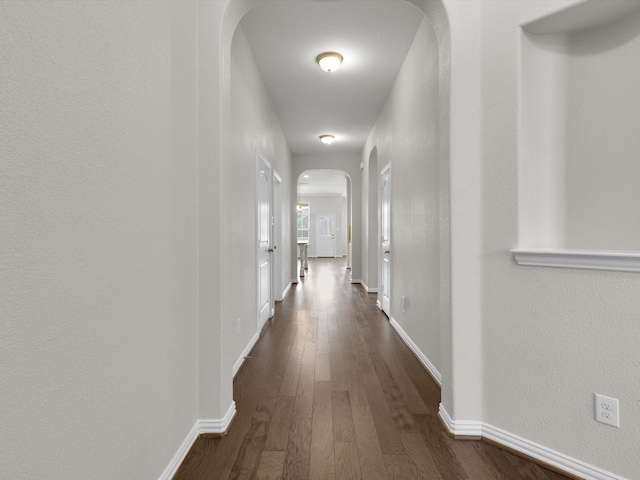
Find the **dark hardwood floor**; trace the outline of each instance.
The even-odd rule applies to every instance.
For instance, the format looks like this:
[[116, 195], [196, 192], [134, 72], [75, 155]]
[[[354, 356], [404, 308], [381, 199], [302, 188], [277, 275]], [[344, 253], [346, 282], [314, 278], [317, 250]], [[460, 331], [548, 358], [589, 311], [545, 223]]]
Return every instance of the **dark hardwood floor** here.
[[386, 317], [375, 306], [375, 295], [365, 293], [360, 286], [352, 285], [344, 259], [310, 259], [308, 274], [276, 308], [276, 314], [234, 381], [234, 399], [237, 405], [237, 415], [227, 436], [220, 438], [201, 437], [197, 440], [174, 479], [179, 480], [230, 479], [337, 479], [388, 480], [411, 479], [455, 480], [560, 480], [568, 478], [482, 441], [455, 440], [447, 435], [437, 415], [440, 393], [439, 388], [391, 327]]

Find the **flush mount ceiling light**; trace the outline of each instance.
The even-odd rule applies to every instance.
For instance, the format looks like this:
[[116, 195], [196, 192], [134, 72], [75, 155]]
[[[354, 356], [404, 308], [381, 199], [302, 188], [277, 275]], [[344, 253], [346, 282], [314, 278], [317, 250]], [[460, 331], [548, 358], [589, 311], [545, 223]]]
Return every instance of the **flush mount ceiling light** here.
[[327, 134], [325, 135], [320, 135], [319, 138], [323, 144], [327, 144], [327, 145], [332, 143], [335, 137], [334, 135]]
[[338, 69], [343, 60], [343, 56], [341, 54], [334, 52], [326, 52], [322, 53], [316, 57], [316, 61], [324, 71], [330, 73]]

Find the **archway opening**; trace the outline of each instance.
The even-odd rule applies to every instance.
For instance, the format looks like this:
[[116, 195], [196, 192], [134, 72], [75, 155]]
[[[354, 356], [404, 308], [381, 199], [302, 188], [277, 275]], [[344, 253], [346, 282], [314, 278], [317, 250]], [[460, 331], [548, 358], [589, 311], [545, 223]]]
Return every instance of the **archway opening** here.
[[[298, 177], [297, 186], [297, 200], [296, 211], [297, 221], [296, 240], [299, 247], [298, 252], [299, 262], [305, 262], [305, 252], [307, 258], [320, 258], [324, 257], [345, 258], [345, 268], [351, 268], [352, 245], [351, 238], [352, 218], [351, 178], [345, 171], [337, 169], [311, 169], [303, 171]], [[300, 277], [304, 275], [304, 265], [299, 270]]]
[[[435, 82], [439, 91], [439, 99], [430, 105], [439, 105], [439, 118], [433, 122], [440, 127], [438, 132], [430, 138], [437, 143], [438, 150], [435, 154], [443, 168], [440, 179], [441, 185], [448, 185], [449, 143], [449, 41], [448, 21], [444, 7], [440, 1], [413, 0], [406, 2], [419, 8], [427, 17], [437, 40], [432, 43], [432, 51], [437, 57], [436, 77]], [[233, 143], [241, 137], [230, 128], [235, 109], [225, 94], [231, 89], [231, 80], [228, 74], [228, 67], [231, 61], [227, 47], [236, 28], [240, 28], [241, 18], [253, 8], [270, 4], [270, 2], [258, 1], [247, 4], [245, 2], [231, 1], [225, 10], [223, 26], [221, 53], [222, 128], [220, 138], [222, 143], [221, 158], [233, 158]], [[353, 183], [349, 183], [353, 193], [348, 200], [350, 218], [348, 225], [353, 228], [355, 223], [355, 233], [351, 236], [353, 248], [364, 249], [366, 240], [362, 234], [362, 207], [365, 202], [369, 203], [371, 199], [362, 197], [361, 191], [364, 187], [361, 180], [369, 182], [369, 178], [362, 178], [356, 167], [347, 171], [352, 172]], [[297, 195], [298, 174], [312, 164], [329, 160], [328, 164], [337, 164], [338, 160], [319, 155], [319, 151], [305, 152], [291, 147], [292, 159], [289, 181], [291, 195]], [[360, 251], [348, 259], [352, 264], [357, 278], [352, 279], [353, 283], [361, 283], [362, 264], [366, 261]], [[449, 345], [443, 345], [442, 356], [447, 358], [442, 359], [444, 375], [450, 378], [451, 351]], [[444, 328], [441, 336], [446, 344], [450, 336], [446, 331], [450, 332], [450, 309], [443, 311], [441, 317]], [[289, 212], [291, 212], [291, 244], [295, 249], [296, 230], [293, 226], [296, 217], [295, 198], [291, 198]], [[449, 206], [448, 201], [449, 193], [447, 188], [441, 192], [441, 197], [445, 203], [441, 217], [448, 219]], [[334, 149], [337, 156], [350, 154], [361, 157], [362, 150], [341, 153]], [[448, 223], [444, 221], [446, 231], [440, 232], [444, 243], [449, 238]], [[450, 291], [450, 278], [443, 278], [443, 287]], [[358, 3], [345, 1], [338, 4], [354, 6]], [[321, 130], [310, 137], [317, 141], [317, 134], [327, 133]], [[363, 156], [357, 161], [364, 163], [371, 159]], [[443, 389], [443, 397], [451, 398], [451, 394]], [[442, 271], [448, 274], [450, 269], [447, 265]], [[301, 162], [296, 166], [296, 157], [301, 157]], [[296, 254], [290, 256], [294, 266]], [[377, 235], [373, 231], [371, 236], [377, 241]], [[286, 66], [281, 71], [288, 72], [290, 67]], [[379, 162], [386, 162], [385, 156], [380, 158]], [[384, 147], [387, 143], [381, 142], [377, 146]], [[450, 296], [446, 292], [442, 297], [446, 299]], [[444, 255], [442, 261], [447, 261], [448, 256]], [[295, 265], [292, 277], [296, 278]], [[374, 214], [374, 208], [367, 213]], [[304, 5], [314, 5], [305, 1]], [[267, 141], [270, 137], [264, 136]]]

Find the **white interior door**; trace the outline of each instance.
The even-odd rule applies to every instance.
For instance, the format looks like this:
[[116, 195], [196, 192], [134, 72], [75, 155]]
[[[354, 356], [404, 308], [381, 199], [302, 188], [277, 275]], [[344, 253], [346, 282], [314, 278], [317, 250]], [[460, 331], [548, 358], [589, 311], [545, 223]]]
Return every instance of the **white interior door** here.
[[260, 331], [271, 316], [272, 280], [272, 210], [271, 206], [272, 176], [271, 164], [258, 153], [256, 174], [257, 182], [257, 240], [258, 288], [258, 331]]
[[379, 296], [380, 294], [381, 309], [389, 318], [391, 314], [390, 310], [391, 270], [391, 165], [389, 164], [381, 171], [380, 186], [380, 193], [381, 205], [380, 209], [381, 215], [381, 246], [380, 250], [381, 256], [381, 274]]
[[316, 214], [317, 224], [317, 236], [316, 253], [317, 257], [335, 257], [336, 250], [335, 229], [335, 214]]

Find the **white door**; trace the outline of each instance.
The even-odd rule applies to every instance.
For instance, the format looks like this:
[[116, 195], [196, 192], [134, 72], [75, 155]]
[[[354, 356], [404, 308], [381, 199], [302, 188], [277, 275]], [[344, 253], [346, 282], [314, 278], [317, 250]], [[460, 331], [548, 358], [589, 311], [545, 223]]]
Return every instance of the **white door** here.
[[391, 167], [389, 163], [381, 172], [380, 186], [381, 212], [381, 269], [380, 288], [379, 292], [382, 311], [389, 317], [391, 316], [390, 307], [390, 289], [391, 267]]
[[336, 248], [335, 233], [335, 214], [316, 214], [317, 222], [317, 233], [316, 256], [319, 257], [335, 257]]
[[271, 316], [271, 289], [272, 273], [271, 269], [272, 263], [272, 211], [271, 207], [272, 173], [270, 163], [258, 153], [257, 158], [257, 237], [257, 253], [258, 275], [257, 283], [258, 309], [258, 331], [260, 331]]

